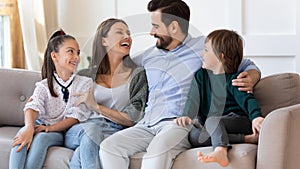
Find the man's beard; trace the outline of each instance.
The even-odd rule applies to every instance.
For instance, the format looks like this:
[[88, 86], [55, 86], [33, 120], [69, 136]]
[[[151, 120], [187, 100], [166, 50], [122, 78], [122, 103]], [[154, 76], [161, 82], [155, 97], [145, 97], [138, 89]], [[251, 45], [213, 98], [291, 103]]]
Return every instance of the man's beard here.
[[159, 45], [157, 41], [156, 46], [156, 47], [160, 49], [168, 50], [167, 47], [171, 44], [173, 40], [172, 37], [168, 36], [162, 36], [154, 35], [154, 37], [159, 39], [160, 40], [160, 44]]

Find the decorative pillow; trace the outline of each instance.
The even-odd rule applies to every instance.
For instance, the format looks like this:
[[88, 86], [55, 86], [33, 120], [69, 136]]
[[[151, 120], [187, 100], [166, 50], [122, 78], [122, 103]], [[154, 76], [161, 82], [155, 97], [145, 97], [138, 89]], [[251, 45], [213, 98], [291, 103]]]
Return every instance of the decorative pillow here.
[[254, 95], [258, 101], [261, 107], [263, 117], [264, 116], [265, 116], [272, 111], [279, 108], [288, 106], [300, 103], [300, 79], [299, 74], [293, 73], [279, 73], [281, 74], [276, 74], [272, 75], [262, 78], [254, 88]]

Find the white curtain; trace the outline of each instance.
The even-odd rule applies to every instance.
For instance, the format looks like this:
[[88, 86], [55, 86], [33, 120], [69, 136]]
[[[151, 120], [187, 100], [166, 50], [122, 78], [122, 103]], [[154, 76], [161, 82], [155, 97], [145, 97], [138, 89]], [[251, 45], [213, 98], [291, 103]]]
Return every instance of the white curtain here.
[[47, 40], [45, 21], [45, 16], [44, 9], [43, 0], [18, 0], [18, 4], [20, 17], [21, 26], [22, 30], [24, 46], [25, 56], [26, 69], [40, 71], [41, 69], [42, 61], [44, 50], [46, 46]]

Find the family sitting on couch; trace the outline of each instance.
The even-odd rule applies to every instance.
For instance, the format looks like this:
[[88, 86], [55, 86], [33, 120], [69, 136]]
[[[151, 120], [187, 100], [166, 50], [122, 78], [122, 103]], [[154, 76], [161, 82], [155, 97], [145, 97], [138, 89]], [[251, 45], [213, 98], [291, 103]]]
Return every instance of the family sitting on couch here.
[[[70, 162], [70, 168], [103, 168], [107, 169], [118, 168], [129, 168], [129, 158], [139, 152], [145, 152], [140, 168], [149, 168], [162, 169], [171, 168], [173, 161], [178, 154], [192, 147], [212, 145], [215, 151], [208, 154], [198, 153], [199, 162], [215, 162], [224, 167], [230, 163], [227, 154], [231, 147], [230, 143], [257, 143], [258, 137], [263, 120], [258, 103], [252, 93], [253, 88], [260, 78], [260, 71], [252, 61], [243, 58], [243, 40], [236, 32], [228, 30], [215, 30], [207, 36], [192, 37], [188, 34], [190, 15], [189, 6], [183, 0], [151, 0], [148, 4], [148, 10], [151, 14], [151, 20], [152, 28], [149, 34], [157, 38], [156, 45], [146, 50], [141, 54], [131, 58], [129, 55], [132, 42], [128, 26], [123, 20], [111, 18], [104, 21], [98, 27], [94, 38], [91, 68], [87, 77], [81, 76], [75, 73], [80, 59], [80, 48], [75, 38], [60, 30], [54, 33], [49, 40], [45, 54], [42, 70], [42, 81], [38, 82], [34, 91], [24, 108], [25, 125], [14, 138], [10, 158], [9, 169], [24, 168], [41, 168], [46, 158], [48, 147], [53, 146], [64, 146], [74, 150], [73, 156]], [[197, 122], [193, 121], [196, 117]]]

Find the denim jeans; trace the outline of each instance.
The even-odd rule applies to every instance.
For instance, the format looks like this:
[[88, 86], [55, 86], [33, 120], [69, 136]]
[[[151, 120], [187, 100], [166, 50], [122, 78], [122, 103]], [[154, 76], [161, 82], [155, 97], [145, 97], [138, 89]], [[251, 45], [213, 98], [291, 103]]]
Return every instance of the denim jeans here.
[[70, 162], [70, 169], [100, 169], [99, 146], [102, 141], [109, 136], [114, 133], [122, 129], [123, 127], [110, 121], [103, 118], [98, 118], [96, 119], [89, 119], [88, 121], [74, 125], [66, 132], [65, 137], [65, 145], [66, 147], [74, 150], [73, 156]]
[[[16, 151], [20, 145], [17, 145], [12, 148], [10, 155], [9, 165], [9, 169], [41, 169], [43, 166], [44, 162], [46, 158], [48, 148], [51, 146], [62, 146], [63, 144], [63, 133], [57, 132], [50, 132], [46, 133], [44, 132], [40, 132], [33, 137], [33, 140], [29, 150], [27, 152], [27, 145], [22, 148], [21, 151], [17, 152]], [[24, 127], [19, 130], [19, 131], [17, 135], [23, 131]]]

